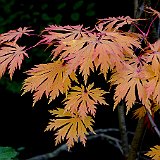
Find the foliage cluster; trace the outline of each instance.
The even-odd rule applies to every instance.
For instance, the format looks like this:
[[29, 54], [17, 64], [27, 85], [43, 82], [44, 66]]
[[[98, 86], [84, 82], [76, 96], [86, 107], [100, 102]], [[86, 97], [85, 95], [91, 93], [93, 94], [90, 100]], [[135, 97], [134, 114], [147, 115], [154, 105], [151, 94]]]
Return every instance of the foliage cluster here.
[[[108, 90], [115, 86], [114, 95], [114, 104], [113, 109], [115, 109], [120, 102], [124, 100], [126, 107], [126, 115], [135, 104], [139, 104], [139, 108], [134, 112], [134, 116], [140, 119], [147, 115], [153, 115], [159, 110], [160, 98], [160, 83], [159, 79], [160, 69], [160, 41], [159, 39], [152, 43], [147, 39], [153, 22], [160, 18], [160, 12], [149, 7], [146, 7], [146, 12], [149, 12], [153, 18], [146, 33], [141, 30], [138, 25], [138, 21], [146, 21], [146, 19], [134, 19], [128, 16], [110, 17], [98, 20], [94, 28], [86, 27], [82, 25], [67, 25], [63, 26], [51, 24], [39, 33], [40, 40], [34, 45], [28, 47], [19, 45], [22, 37], [38, 36], [32, 33], [34, 30], [29, 27], [21, 27], [17, 29], [9, 31], [0, 35], [0, 78], [8, 71], [11, 81], [16, 70], [21, 68], [24, 58], [29, 58], [27, 51], [40, 46], [47, 46], [46, 49], [51, 49], [50, 62], [43, 64], [37, 64], [33, 67], [25, 72], [28, 77], [24, 80], [22, 88], [22, 94], [29, 92], [33, 93], [33, 107], [45, 94], [48, 99], [49, 103], [53, 101], [60, 95], [64, 95], [64, 99], [62, 105], [50, 111], [53, 116], [45, 130], [53, 130], [55, 134], [55, 143], [58, 144], [65, 140], [69, 149], [74, 146], [74, 143], [80, 141], [85, 145], [87, 139], [86, 135], [90, 133], [94, 133], [93, 127], [97, 106], [104, 106], [108, 104], [104, 97], [109, 94]], [[105, 90], [94, 87], [94, 81], [89, 80], [90, 75], [97, 71], [102, 74], [107, 83], [110, 83], [110, 88]], [[159, 157], [159, 146], [155, 146], [155, 148], [145, 154], [153, 158], [152, 159]], [[130, 31], [130, 25], [136, 27], [139, 33]], [[110, 79], [106, 79], [109, 72], [111, 75]]]

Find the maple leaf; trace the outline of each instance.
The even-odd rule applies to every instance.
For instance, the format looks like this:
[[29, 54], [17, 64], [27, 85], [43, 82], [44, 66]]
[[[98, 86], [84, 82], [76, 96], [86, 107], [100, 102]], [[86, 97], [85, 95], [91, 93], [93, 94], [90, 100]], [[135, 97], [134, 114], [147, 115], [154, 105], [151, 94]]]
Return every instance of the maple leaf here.
[[63, 93], [67, 93], [67, 92], [71, 86], [71, 79], [76, 81], [77, 80], [75, 75], [76, 74], [72, 72], [69, 76], [65, 74], [66, 70], [66, 66], [63, 61], [60, 61], [58, 60], [52, 63], [36, 65], [35, 67], [30, 70], [29, 70], [26, 72], [30, 77], [24, 80], [23, 87], [22, 85], [23, 94], [29, 91], [33, 92], [34, 90], [33, 99], [33, 106], [42, 96], [44, 92], [46, 96], [50, 98], [49, 102], [53, 100], [58, 96], [60, 92]]
[[150, 151], [149, 151], [144, 155], [151, 157], [152, 159], [153, 160], [159, 160], [160, 158], [160, 146], [158, 145], [153, 146], [151, 149], [150, 147]]
[[117, 71], [114, 73], [113, 74], [110, 81], [112, 85], [116, 85], [114, 97], [115, 104], [114, 102], [114, 109], [120, 102], [120, 101], [124, 99], [126, 103], [127, 109], [127, 114], [129, 110], [130, 110], [137, 99], [136, 94], [137, 91], [138, 97], [139, 99], [146, 108], [151, 112], [150, 107], [150, 103], [148, 99], [146, 94], [145, 81], [144, 75], [145, 69], [144, 71], [142, 67], [137, 67], [136, 61], [135, 64], [131, 64], [125, 67], [119, 71]]
[[15, 44], [17, 40], [22, 37], [23, 33], [24, 34], [29, 36], [30, 35], [29, 32], [34, 31], [27, 28], [29, 27], [20, 28], [22, 27], [19, 28], [15, 30], [11, 30], [6, 33], [4, 33], [0, 34], [0, 42], [1, 44], [5, 42], [13, 41], [13, 39]]
[[111, 69], [115, 67], [115, 66], [119, 67], [123, 65], [123, 60], [125, 56], [133, 56], [134, 53], [132, 48], [135, 46], [140, 49], [140, 45], [139, 38], [137, 37], [127, 35], [116, 32], [115, 33], [111, 32], [105, 32], [107, 33], [101, 35], [101, 33], [95, 34], [97, 33], [88, 33], [88, 37], [81, 37], [81, 39], [78, 39], [73, 41], [65, 42], [67, 46], [59, 58], [67, 61], [69, 69], [69, 73], [78, 69], [78, 67], [80, 68], [79, 72], [82, 73], [86, 85], [88, 77], [90, 74], [90, 70], [94, 71], [94, 68], [93, 63], [97, 69], [100, 65], [100, 72], [104, 74], [105, 78], [106, 77], [106, 73], [108, 73], [108, 69], [111, 68]]
[[2, 77], [6, 70], [9, 70], [10, 78], [11, 80], [14, 73], [15, 69], [19, 68], [20, 69], [22, 62], [24, 58], [24, 56], [28, 57], [28, 55], [24, 50], [25, 47], [21, 47], [14, 43], [10, 42], [6, 42], [0, 49], [0, 78]]
[[140, 20], [146, 20], [144, 19], [139, 19], [141, 18], [134, 19], [129, 16], [123, 17], [125, 16], [121, 16], [117, 17], [112, 17], [100, 19], [98, 19], [98, 28], [102, 30], [109, 31], [113, 31], [117, 30], [125, 25], [129, 25]]
[[39, 43], [45, 44], [49, 44], [53, 43], [53, 41], [67, 40], [68, 41], [75, 39], [79, 39], [82, 35], [83, 37], [83, 25], [69, 26], [70, 25], [65, 26], [49, 25], [49, 26], [45, 28], [42, 32], [42, 39]]
[[147, 113], [146, 110], [145, 106], [142, 106], [140, 107], [133, 112], [133, 117], [137, 118], [135, 119], [140, 119], [144, 117], [145, 117], [146, 113]]
[[62, 26], [51, 25], [42, 32], [47, 32], [47, 34], [42, 34], [43, 39], [38, 43], [44, 43], [49, 45], [54, 44], [54, 48], [52, 51], [53, 61], [56, 57], [61, 60], [65, 60], [68, 65], [68, 74], [76, 71], [79, 67], [79, 73], [83, 74], [85, 85], [87, 82], [88, 77], [90, 74], [90, 70], [94, 71], [94, 64], [97, 69], [100, 65], [100, 72], [104, 74], [105, 78], [109, 68], [114, 68], [114, 66], [122, 67], [123, 59], [126, 56], [132, 56], [134, 53], [132, 47], [141, 48], [139, 40], [141, 36], [138, 34], [132, 34], [120, 32], [115, 32], [105, 31], [95, 28], [92, 30], [85, 28], [81, 25], [73, 26], [66, 26], [62, 27]]
[[74, 146], [74, 142], [78, 142], [79, 139], [85, 146], [86, 140], [86, 136], [88, 133], [87, 129], [88, 130], [93, 133], [95, 133], [93, 130], [92, 126], [94, 122], [94, 121], [91, 116], [86, 116], [83, 120], [77, 113], [73, 114], [72, 114], [68, 111], [63, 110], [65, 109], [59, 108], [56, 110], [49, 111], [53, 116], [54, 114], [56, 119], [51, 120], [45, 130], [46, 131], [51, 130], [58, 131], [54, 134], [56, 135], [55, 142], [55, 144], [61, 143], [62, 140], [66, 139], [67, 141], [68, 148], [70, 151], [70, 148]]
[[76, 86], [71, 88], [71, 90], [67, 96], [64, 101], [66, 106], [65, 107], [66, 110], [71, 112], [71, 114], [78, 113], [80, 117], [85, 118], [89, 112], [91, 115], [95, 116], [96, 108], [96, 106], [95, 105], [99, 103], [100, 104], [107, 105], [103, 96], [106, 92], [98, 88], [93, 89], [94, 83], [93, 83], [88, 86], [89, 87], [84, 87], [82, 84], [81, 87]]
[[153, 44], [149, 44], [149, 48], [145, 49], [144, 56], [145, 61], [149, 64], [145, 69], [146, 70], [145, 75], [145, 79], [147, 80], [146, 87], [145, 85], [146, 89], [147, 97], [156, 102], [154, 103], [160, 104], [160, 62], [160, 39]]
[[156, 15], [160, 18], [160, 12], [159, 12], [151, 7], [147, 7], [146, 5], [144, 12], [145, 11], [149, 13], [153, 13], [151, 14]]

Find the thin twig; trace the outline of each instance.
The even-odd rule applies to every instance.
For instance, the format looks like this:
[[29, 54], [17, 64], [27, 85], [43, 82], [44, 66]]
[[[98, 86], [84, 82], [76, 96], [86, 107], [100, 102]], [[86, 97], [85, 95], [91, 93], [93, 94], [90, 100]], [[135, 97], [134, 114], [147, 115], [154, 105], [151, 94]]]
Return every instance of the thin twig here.
[[147, 115], [151, 124], [158, 136], [160, 139], [160, 132], [152, 117], [148, 110], [147, 111]]

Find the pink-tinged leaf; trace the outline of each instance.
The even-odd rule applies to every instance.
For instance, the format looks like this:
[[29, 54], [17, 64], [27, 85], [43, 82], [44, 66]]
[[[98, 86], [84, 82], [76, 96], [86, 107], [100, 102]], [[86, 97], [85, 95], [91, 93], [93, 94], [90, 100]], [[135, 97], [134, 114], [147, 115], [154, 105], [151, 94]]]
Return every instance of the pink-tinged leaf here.
[[0, 44], [4, 43], [5, 42], [14, 41], [16, 43], [17, 40], [22, 37], [23, 33], [24, 34], [29, 36], [31, 34], [28, 34], [32, 31], [34, 31], [27, 28], [29, 27], [20, 28], [22, 27], [19, 28], [15, 30], [11, 30], [6, 33], [4, 33], [0, 34]]
[[69, 40], [78, 39], [84, 34], [82, 30], [83, 25], [69, 26], [70, 25], [66, 26], [61, 26], [53, 25], [49, 25], [49, 27], [46, 27], [42, 32], [42, 39], [39, 43], [39, 44], [43, 43], [45, 44], [49, 44], [53, 43], [54, 40], [58, 41], [62, 39], [67, 39], [67, 41]]
[[10, 42], [7, 43], [3, 46], [0, 48], [0, 78], [2, 77], [6, 70], [9, 70], [10, 77], [12, 80], [12, 77], [16, 69], [18, 68], [20, 69], [22, 62], [24, 58], [24, 56], [28, 57], [28, 55], [24, 50], [25, 47], [21, 47], [14, 43]]
[[124, 17], [125, 16], [121, 16], [117, 17], [112, 17], [101, 19], [100, 18], [97, 26], [98, 31], [99, 29], [102, 30], [113, 31], [117, 30], [125, 25], [129, 25], [136, 22], [140, 20], [146, 20], [144, 19], [139, 19], [141, 18], [134, 19], [128, 16]]

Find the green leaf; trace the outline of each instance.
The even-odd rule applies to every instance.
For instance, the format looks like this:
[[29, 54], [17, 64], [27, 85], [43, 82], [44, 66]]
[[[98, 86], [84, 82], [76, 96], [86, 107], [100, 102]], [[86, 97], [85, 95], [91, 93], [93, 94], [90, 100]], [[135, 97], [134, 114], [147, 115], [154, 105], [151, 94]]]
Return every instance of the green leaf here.
[[4, 147], [0, 146], [0, 160], [10, 160], [14, 158], [18, 155], [18, 151], [17, 153], [16, 150], [14, 148], [10, 147]]

